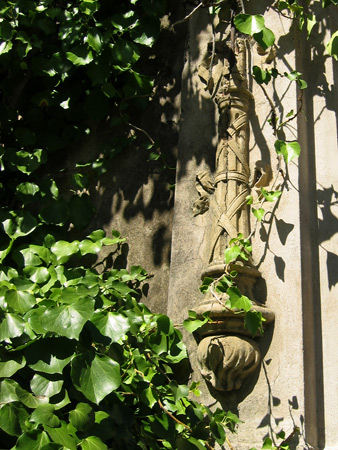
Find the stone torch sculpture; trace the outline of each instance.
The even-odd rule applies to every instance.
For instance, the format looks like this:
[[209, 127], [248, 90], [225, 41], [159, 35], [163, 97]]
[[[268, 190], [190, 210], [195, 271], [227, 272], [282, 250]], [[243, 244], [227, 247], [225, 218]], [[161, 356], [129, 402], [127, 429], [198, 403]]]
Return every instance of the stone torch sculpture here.
[[[218, 108], [219, 117], [218, 132], [219, 139], [216, 152], [215, 173], [213, 177], [206, 171], [197, 175], [195, 183], [200, 197], [194, 204], [194, 215], [209, 212], [209, 247], [208, 264], [202, 274], [202, 279], [207, 276], [216, 279], [225, 273], [224, 252], [230, 240], [240, 233], [247, 237], [250, 232], [249, 213], [245, 198], [250, 194], [248, 140], [248, 111], [253, 98], [247, 87], [246, 72], [246, 51], [244, 39], [237, 39], [231, 49], [227, 44], [217, 43], [212, 55], [208, 55], [199, 70], [200, 78], [205, 81], [209, 90], [216, 92], [213, 96]], [[199, 343], [197, 353], [201, 374], [218, 391], [228, 391], [240, 388], [244, 379], [258, 367], [261, 358], [259, 347], [244, 326], [244, 315], [224, 309], [225, 297], [217, 298], [210, 290], [203, 300], [195, 309], [199, 316], [208, 311], [212, 320], [199, 329]], [[274, 313], [254, 299], [253, 288], [260, 275], [259, 271], [251, 264], [246, 262], [237, 262], [230, 268], [237, 271], [236, 283], [241, 292], [252, 300], [254, 309], [262, 313], [266, 325], [274, 320]], [[262, 185], [262, 177], [259, 177], [257, 184]], [[254, 179], [251, 185], [256, 184]]]

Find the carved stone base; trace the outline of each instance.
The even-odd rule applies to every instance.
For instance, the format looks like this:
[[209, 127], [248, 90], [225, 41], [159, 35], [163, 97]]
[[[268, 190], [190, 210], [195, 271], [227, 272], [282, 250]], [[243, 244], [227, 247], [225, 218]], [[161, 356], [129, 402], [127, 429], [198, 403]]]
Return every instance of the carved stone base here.
[[229, 391], [240, 388], [245, 378], [253, 372], [259, 364], [261, 359], [259, 347], [253, 340], [245, 337], [231, 336], [210, 336], [205, 338], [198, 344], [197, 355], [198, 362], [202, 376], [211, 384], [213, 388], [219, 391]]
[[[225, 308], [228, 295], [219, 293], [213, 294], [209, 289], [202, 302], [194, 309], [200, 319], [207, 311], [211, 320], [206, 323], [200, 328], [196, 332], [200, 340], [197, 351], [197, 357], [202, 376], [218, 391], [229, 391], [241, 388], [243, 381], [260, 365], [261, 355], [258, 345], [253, 339], [251, 334], [244, 326], [245, 320], [245, 313]], [[237, 271], [236, 283], [242, 294], [248, 296], [253, 304], [252, 309], [260, 312], [265, 320], [263, 324], [264, 329], [270, 323], [274, 321], [274, 312], [254, 299], [253, 290], [255, 284], [261, 273], [255, 268], [240, 262], [231, 266], [231, 270]], [[208, 266], [203, 275], [217, 279], [225, 271], [225, 265], [215, 263]], [[259, 331], [255, 337], [260, 336]]]

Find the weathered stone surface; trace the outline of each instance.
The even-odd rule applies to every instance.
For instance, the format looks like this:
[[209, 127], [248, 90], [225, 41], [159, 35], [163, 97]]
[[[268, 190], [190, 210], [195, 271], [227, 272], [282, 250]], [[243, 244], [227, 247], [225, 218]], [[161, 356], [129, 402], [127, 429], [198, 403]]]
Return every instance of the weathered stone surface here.
[[[291, 164], [287, 184], [282, 198], [279, 202], [277, 217], [266, 224], [254, 240], [254, 265], [259, 267], [262, 278], [255, 290], [255, 298], [274, 311], [277, 319], [274, 327], [268, 329], [259, 343], [263, 361], [260, 372], [250, 374], [240, 389], [222, 393], [208, 384], [203, 388], [203, 400], [212, 405], [217, 400], [219, 406], [237, 412], [245, 424], [240, 426], [238, 437], [233, 437], [233, 447], [239, 450], [259, 446], [263, 437], [272, 429], [283, 428], [287, 433], [293, 430], [294, 423], [301, 424], [304, 413], [302, 308], [301, 281], [299, 276], [300, 258], [298, 171], [296, 164]], [[203, 303], [203, 296], [199, 293], [200, 275], [209, 262], [207, 257], [209, 224], [207, 213], [194, 216], [191, 207], [198, 197], [195, 188], [196, 174], [207, 171], [214, 173], [217, 169], [213, 160], [218, 142], [218, 114], [217, 107], [201, 83], [198, 71], [212, 39], [211, 27], [207, 25], [207, 15], [202, 11], [190, 20], [190, 40], [183, 74], [182, 97], [182, 117], [180, 128], [178, 170], [175, 198], [175, 206], [168, 311], [178, 324], [187, 316], [187, 309], [194, 309]], [[274, 178], [276, 174], [277, 162], [274, 156], [274, 136], [266, 120], [270, 112], [269, 105], [260, 88], [250, 80], [249, 87], [255, 100], [249, 115], [250, 128], [249, 161], [250, 173], [254, 179], [256, 161], [261, 161], [257, 167], [263, 167], [266, 180], [271, 181], [270, 166]], [[294, 86], [282, 79], [278, 87], [279, 95], [284, 97], [285, 108], [295, 109], [297, 97]], [[281, 34], [282, 28], [288, 26], [287, 20], [281, 22], [275, 12], [271, 11], [266, 21], [268, 27]], [[187, 336], [186, 341], [189, 347], [194, 374], [194, 378], [198, 378], [199, 365], [197, 359], [196, 344], [191, 336]], [[253, 50], [249, 64], [261, 64], [262, 56]], [[209, 369], [204, 368], [209, 364], [202, 360], [201, 364], [212, 380], [216, 380]], [[295, 55], [288, 55], [288, 65], [295, 68]], [[283, 59], [278, 70], [287, 71], [289, 66], [283, 67]], [[259, 12], [259, 3], [255, 2], [254, 13]], [[298, 409], [290, 410], [290, 401]], [[207, 352], [210, 343], [202, 344]]]
[[235, 389], [240, 389], [244, 380], [257, 368], [260, 362], [260, 353], [259, 346], [251, 339], [235, 336], [227, 335], [229, 336], [216, 335], [204, 338], [198, 345], [197, 356], [198, 364], [202, 375], [213, 388], [219, 391], [231, 391]]

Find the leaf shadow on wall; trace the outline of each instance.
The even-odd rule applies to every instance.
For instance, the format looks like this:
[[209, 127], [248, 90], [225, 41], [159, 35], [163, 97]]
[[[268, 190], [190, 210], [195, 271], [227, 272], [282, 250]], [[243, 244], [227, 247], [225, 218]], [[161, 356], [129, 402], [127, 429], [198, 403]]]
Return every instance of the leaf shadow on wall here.
[[338, 231], [338, 218], [335, 214], [334, 208], [337, 208], [336, 214], [338, 214], [338, 193], [332, 186], [329, 188], [317, 189], [317, 199], [322, 218], [318, 220], [318, 242], [322, 249], [326, 251], [327, 255], [326, 260], [328, 280], [328, 286], [330, 290], [338, 283], [338, 257], [337, 253], [332, 252], [326, 249], [325, 242], [330, 240]]
[[[291, 399], [288, 400], [289, 410], [289, 416], [293, 424], [293, 430], [283, 430], [283, 422], [286, 418], [276, 414], [276, 410], [281, 404], [281, 400], [273, 394], [272, 387], [268, 375], [268, 371], [267, 366], [273, 361], [271, 359], [263, 361], [262, 365], [268, 389], [268, 403], [267, 408], [268, 410], [266, 414], [262, 419], [257, 428], [263, 428], [268, 427], [268, 430], [264, 438], [272, 438], [273, 444], [279, 448], [283, 448], [283, 445], [289, 445], [290, 450], [296, 450], [300, 444], [300, 436], [305, 440], [303, 423], [304, 425], [304, 418], [302, 414], [299, 417], [300, 424], [297, 419], [295, 419], [294, 415], [299, 408], [298, 397], [294, 395]], [[286, 432], [285, 437], [282, 437], [281, 431]]]

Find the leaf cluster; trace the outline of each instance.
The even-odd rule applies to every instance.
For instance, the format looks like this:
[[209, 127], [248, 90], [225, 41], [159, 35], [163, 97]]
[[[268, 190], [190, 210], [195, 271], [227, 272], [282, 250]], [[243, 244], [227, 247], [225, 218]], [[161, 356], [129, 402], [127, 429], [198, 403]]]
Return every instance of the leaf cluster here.
[[[187, 363], [187, 355], [181, 334], [166, 315], [153, 314], [140, 302], [141, 284], [149, 275], [139, 266], [131, 266], [129, 270], [111, 267], [100, 273], [90, 265], [102, 248], [109, 247], [111, 260], [125, 241], [115, 229], [108, 238], [103, 230], [96, 230], [82, 237], [83, 230], [89, 226], [94, 210], [89, 193], [97, 178], [108, 170], [114, 157], [130, 145], [130, 115], [140, 113], [147, 106], [153, 87], [153, 78], [143, 72], [150, 48], [157, 39], [166, 2], [160, 0], [130, 0], [123, 2], [100, 0], [57, 1], [53, 0], [0, 0], [1, 137], [0, 148], [1, 180], [0, 217], [0, 447], [16, 450], [66, 450], [145, 449], [206, 449], [216, 442], [224, 444], [226, 429], [233, 430], [238, 420], [235, 415], [221, 411], [214, 413], [189, 397], [200, 393], [195, 382], [188, 386], [175, 377]], [[106, 135], [93, 160], [79, 160], [72, 166], [67, 159], [80, 148], [83, 141], [99, 134], [103, 123]]]
[[14, 257], [18, 267], [2, 266], [0, 288], [1, 313], [0, 338], [2, 344], [0, 368], [0, 437], [12, 449], [73, 449], [94, 450], [134, 448], [169, 449], [206, 448], [206, 442], [215, 440], [222, 445], [225, 439], [225, 427], [233, 428], [238, 419], [230, 413], [219, 411], [213, 413], [207, 408], [188, 398], [189, 394], [199, 394], [196, 383], [189, 386], [177, 382], [174, 375], [175, 367], [185, 362], [188, 356], [181, 335], [167, 316], [150, 312], [146, 306], [137, 301], [140, 283], [148, 277], [140, 266], [132, 266], [130, 271], [114, 269], [99, 274], [93, 269], [87, 269], [83, 266], [67, 266], [71, 258], [97, 253], [104, 245], [119, 245], [123, 241], [116, 231], [110, 239], [100, 229], [81, 241], [55, 241], [49, 234], [42, 245], [26, 245], [16, 249]]

